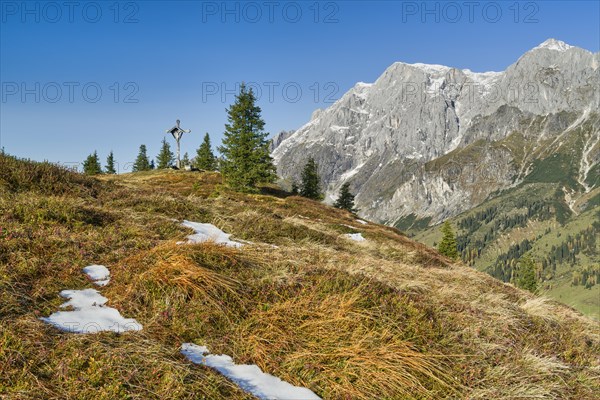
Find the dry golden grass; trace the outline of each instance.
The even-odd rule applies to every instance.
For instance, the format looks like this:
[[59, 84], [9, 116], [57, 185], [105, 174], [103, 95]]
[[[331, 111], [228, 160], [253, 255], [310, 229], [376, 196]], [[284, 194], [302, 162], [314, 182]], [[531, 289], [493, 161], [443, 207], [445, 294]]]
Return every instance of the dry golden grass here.
[[414, 348], [411, 341], [401, 336], [402, 328], [397, 325], [397, 321], [385, 319], [378, 309], [365, 309], [362, 303], [363, 291], [371, 290], [360, 284], [358, 286], [338, 295], [332, 294], [325, 296], [318, 292], [311, 291], [256, 313], [253, 317], [238, 327], [235, 334], [241, 338], [238, 346], [240, 354], [252, 354], [252, 358], [267, 368], [272, 368], [293, 382], [311, 381], [325, 398], [371, 399], [380, 397], [395, 396], [399, 398], [430, 397], [438, 390], [451, 392], [454, 383], [443, 365], [446, 358], [440, 354], [427, 354]]
[[522, 309], [530, 315], [540, 318], [549, 323], [559, 323], [559, 318], [554, 307], [550, 303], [550, 299], [543, 297], [533, 297], [533, 298], [526, 300], [521, 306]]
[[[257, 363], [262, 369], [292, 383], [308, 387], [326, 399], [523, 399], [592, 399], [600, 390], [600, 338], [597, 324], [569, 308], [531, 295], [449, 260], [389, 228], [373, 224], [359, 225], [351, 214], [268, 187], [260, 194], [249, 195], [232, 192], [221, 185], [219, 175], [166, 171], [101, 177], [99, 181], [53, 168], [0, 157], [0, 398], [21, 399], [188, 399], [251, 398], [213, 370], [190, 364], [179, 353], [180, 344], [189, 341], [208, 346], [214, 353], [230, 354], [238, 363]], [[142, 332], [123, 334], [72, 335], [56, 331], [37, 319], [58, 309], [60, 289], [91, 287], [80, 268], [92, 263], [106, 264], [111, 271], [111, 283], [102, 290], [111, 305], [144, 325]], [[211, 222], [237, 238], [254, 242], [238, 250], [209, 243], [180, 246], [174, 244], [190, 233], [172, 219]], [[342, 237], [342, 233], [361, 232], [367, 240], [359, 245]]]

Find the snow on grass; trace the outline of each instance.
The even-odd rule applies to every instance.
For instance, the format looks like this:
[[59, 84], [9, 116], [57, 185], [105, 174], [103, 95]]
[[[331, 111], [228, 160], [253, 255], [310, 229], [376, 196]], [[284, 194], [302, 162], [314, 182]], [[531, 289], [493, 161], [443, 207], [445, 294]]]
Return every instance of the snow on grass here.
[[47, 317], [39, 318], [43, 321], [65, 332], [78, 333], [96, 333], [104, 331], [118, 332], [135, 331], [141, 330], [142, 326], [135, 319], [122, 317], [118, 310], [103, 305], [109, 300], [100, 294], [96, 289], [85, 289], [83, 290], [64, 290], [60, 292], [60, 296], [70, 300], [60, 306], [63, 308], [71, 307], [74, 311], [58, 311]]
[[84, 268], [83, 271], [96, 285], [100, 286], [104, 286], [108, 284], [110, 280], [110, 274], [109, 269], [102, 265], [91, 265]]
[[343, 235], [350, 239], [359, 242], [366, 241], [366, 240], [362, 235], [361, 233], [351, 233]]
[[[214, 225], [205, 223], [198, 223], [185, 220], [182, 224], [184, 226], [193, 229], [195, 233], [187, 236], [187, 243], [191, 244], [212, 241], [217, 244], [222, 244], [229, 247], [240, 247], [244, 244], [229, 239], [231, 235], [225, 233]], [[179, 242], [180, 244], [185, 242]]]
[[103, 331], [121, 332], [130, 331], [139, 331], [143, 327], [134, 319], [130, 319], [122, 317], [118, 310], [110, 307], [104, 306], [108, 299], [100, 294], [96, 289], [86, 289], [82, 290], [64, 290], [60, 292], [60, 296], [69, 300], [61, 305], [61, 308], [71, 307], [74, 311], [59, 311], [52, 314], [48, 317], [42, 317], [41, 320], [56, 327], [61, 330], [73, 333], [97, 333]]
[[84, 289], [82, 290], [64, 290], [60, 292], [60, 296], [69, 300], [61, 305], [62, 308], [73, 307], [71, 308], [77, 309], [88, 308], [96, 306], [100, 307], [104, 305], [108, 300], [108, 299], [100, 294], [97, 290], [93, 289]]
[[[72, 310], [55, 312], [48, 317], [42, 317], [41, 320], [63, 331], [74, 333], [97, 333], [103, 331], [121, 332], [130, 331], [139, 331], [143, 327], [134, 319], [123, 318], [118, 310], [104, 305], [109, 300], [94, 289], [84, 289], [82, 290], [64, 290], [60, 292], [60, 296], [68, 300], [59, 307], [68, 308]], [[91, 265], [84, 268], [83, 272], [99, 286], [105, 286], [109, 281], [110, 271], [103, 265]]]
[[321, 399], [315, 393], [306, 388], [294, 386], [274, 376], [264, 373], [257, 365], [239, 365], [235, 364], [230, 356], [224, 355], [212, 355], [205, 346], [200, 346], [190, 343], [184, 343], [181, 348], [181, 353], [193, 363], [204, 365], [216, 370], [231, 380], [242, 389], [263, 400], [306, 400]]
[[366, 225], [369, 223], [365, 221], [360, 219], [358, 219], [355, 221], [361, 224]]

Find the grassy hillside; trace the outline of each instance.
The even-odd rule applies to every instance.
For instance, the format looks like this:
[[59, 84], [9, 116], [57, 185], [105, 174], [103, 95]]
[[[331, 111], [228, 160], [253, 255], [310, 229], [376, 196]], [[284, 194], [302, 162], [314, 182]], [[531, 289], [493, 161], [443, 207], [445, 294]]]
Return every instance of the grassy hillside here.
[[[597, 324], [570, 308], [520, 290], [461, 264], [455, 264], [390, 227], [359, 223], [351, 214], [268, 187], [254, 195], [235, 193], [222, 187], [219, 174], [166, 171], [88, 178], [47, 164], [29, 163], [0, 154], [0, 397], [12, 399], [206, 399], [251, 398], [217, 372], [188, 362], [178, 351], [184, 341], [208, 346], [215, 354], [230, 354], [237, 363], [252, 363], [292, 384], [308, 387], [324, 399], [519, 399], [523, 398], [592, 399], [600, 389], [600, 337]], [[62, 302], [58, 295], [61, 290], [91, 287], [80, 269], [89, 264], [103, 264], [111, 269], [111, 282], [102, 291], [111, 306], [144, 325], [141, 332], [80, 335], [61, 332], [39, 320], [55, 311]], [[210, 244], [176, 245], [192, 232], [179, 224], [182, 219], [211, 223], [238, 239], [253, 242], [239, 249]], [[344, 234], [361, 232], [365, 242], [350, 241]]]
[[[600, 229], [599, 208], [594, 197], [600, 190], [596, 190], [587, 197], [593, 199], [582, 206], [578, 214], [573, 213], [564, 201], [563, 194], [554, 184], [537, 183], [523, 185], [492, 199], [469, 211], [451, 219], [452, 224], [456, 229], [459, 249], [465, 263], [479, 270], [484, 271], [503, 281], [510, 281], [517, 260], [525, 253], [531, 254], [537, 264], [537, 275], [541, 293], [571, 306], [596, 319], [600, 319], [600, 281], [596, 277], [600, 263], [598, 252]], [[435, 247], [442, 237], [438, 226], [412, 232], [416, 240]], [[574, 279], [584, 270], [593, 271], [589, 280], [585, 282]]]
[[[490, 149], [502, 149], [517, 173], [513, 179], [519, 183], [508, 189], [500, 189], [475, 202], [477, 206], [449, 220], [457, 230], [459, 250], [465, 263], [506, 282], [511, 280], [518, 259], [526, 253], [531, 254], [537, 263], [537, 278], [543, 294], [569, 305], [595, 318], [600, 320], [600, 258], [599, 254], [600, 220], [600, 176], [597, 164], [584, 173], [583, 162], [573, 161], [585, 159], [590, 163], [600, 155], [600, 144], [597, 133], [600, 125], [600, 116], [595, 114], [578, 126], [552, 136], [539, 135], [540, 125], [548, 122], [542, 117], [532, 120], [520, 131], [514, 132], [505, 139], [488, 142], [481, 140], [426, 164], [431, 171], [442, 171], [451, 162], [457, 165], [484, 163]], [[421, 242], [435, 247], [441, 237], [438, 226], [429, 226], [430, 218], [421, 218], [411, 215], [399, 220], [395, 226]], [[484, 182], [480, 187], [490, 185], [494, 182]], [[474, 193], [480, 192], [475, 184]]]

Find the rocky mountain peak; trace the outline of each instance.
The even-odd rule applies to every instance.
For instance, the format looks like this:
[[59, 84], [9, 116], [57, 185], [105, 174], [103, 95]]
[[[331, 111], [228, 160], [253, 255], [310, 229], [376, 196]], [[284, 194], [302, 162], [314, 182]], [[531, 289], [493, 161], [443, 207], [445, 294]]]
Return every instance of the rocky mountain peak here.
[[533, 50], [540, 49], [545, 49], [563, 52], [568, 50], [574, 48], [574, 46], [572, 46], [562, 41], [551, 38], [550, 38], [545, 41], [533, 49]]
[[[280, 176], [289, 181], [299, 181], [299, 172], [310, 155], [318, 162], [327, 201], [334, 201], [341, 185], [349, 181], [363, 216], [390, 224], [402, 217], [413, 214], [421, 218], [431, 217], [433, 223], [457, 214], [481, 203], [492, 193], [519, 184], [530, 171], [534, 156], [512, 147], [512, 143], [500, 144], [512, 135], [517, 135], [538, 151], [543, 146], [552, 145], [551, 153], [564, 142], [560, 135], [575, 131], [598, 116], [600, 79], [598, 72], [598, 55], [554, 39], [549, 39], [501, 72], [476, 72], [439, 65], [395, 62], [372, 84], [358, 83], [329, 108], [315, 113], [310, 121], [292, 134], [283, 136], [272, 153]], [[598, 161], [600, 129], [595, 128], [579, 139], [583, 144], [576, 152], [586, 160], [574, 159], [574, 163], [584, 166], [582, 171], [593, 171]], [[572, 189], [589, 191], [588, 183]], [[456, 156], [461, 152], [470, 156], [466, 161]], [[585, 182], [588, 172], [575, 179]], [[479, 146], [474, 151], [464, 152], [475, 145]]]

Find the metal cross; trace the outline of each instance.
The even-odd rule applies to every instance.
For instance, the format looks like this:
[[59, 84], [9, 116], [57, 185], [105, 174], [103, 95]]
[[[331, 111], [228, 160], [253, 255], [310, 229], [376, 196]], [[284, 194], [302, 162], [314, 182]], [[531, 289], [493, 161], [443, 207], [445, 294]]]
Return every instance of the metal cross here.
[[191, 133], [191, 130], [185, 130], [180, 128], [180, 119], [176, 120], [176, 125], [170, 129], [166, 130], [166, 133], [171, 133], [175, 140], [176, 140], [177, 148], [177, 168], [181, 170], [180, 151], [180, 140], [184, 132], [185, 133]]

